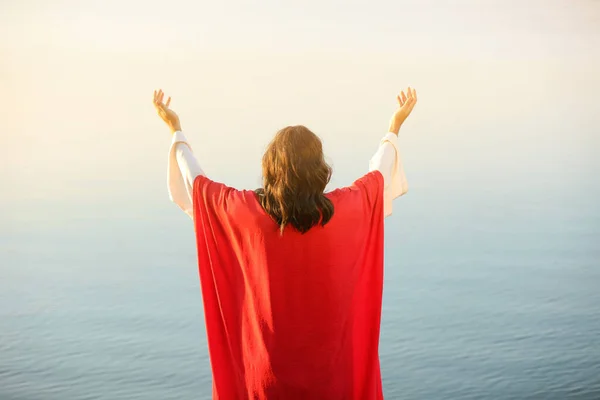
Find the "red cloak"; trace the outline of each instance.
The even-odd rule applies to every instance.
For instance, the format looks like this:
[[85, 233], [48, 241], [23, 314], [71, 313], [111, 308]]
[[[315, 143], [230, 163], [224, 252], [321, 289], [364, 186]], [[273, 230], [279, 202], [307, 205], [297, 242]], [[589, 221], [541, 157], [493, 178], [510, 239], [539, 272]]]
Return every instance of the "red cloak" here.
[[200, 275], [213, 380], [213, 398], [224, 400], [251, 399], [383, 399], [378, 350], [382, 301], [384, 224], [383, 201], [383, 177], [379, 171], [373, 171], [356, 180], [351, 186], [335, 190], [326, 194], [334, 206], [333, 218], [324, 226], [315, 226], [303, 235], [289, 225], [280, 236], [279, 227], [262, 208], [254, 191], [234, 189], [199, 175], [194, 182], [194, 218]]

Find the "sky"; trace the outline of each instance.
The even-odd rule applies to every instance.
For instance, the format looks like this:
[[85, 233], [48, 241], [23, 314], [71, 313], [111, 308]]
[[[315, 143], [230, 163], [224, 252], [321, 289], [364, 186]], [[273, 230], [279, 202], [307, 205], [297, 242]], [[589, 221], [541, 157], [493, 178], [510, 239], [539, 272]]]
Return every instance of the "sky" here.
[[0, 180], [7, 193], [0, 202], [11, 207], [21, 203], [21, 213], [37, 202], [94, 201], [118, 204], [129, 193], [139, 202], [148, 197], [166, 199], [166, 160], [170, 134], [156, 115], [151, 103], [153, 89], [160, 88], [173, 97], [172, 104], [204, 169], [210, 176], [242, 189], [260, 185], [260, 157], [272, 135], [283, 126], [303, 123], [323, 138], [325, 152], [335, 171], [331, 186], [343, 186], [364, 173], [394, 110], [396, 92], [410, 85], [418, 89], [419, 103], [401, 131], [401, 149], [411, 187], [431, 187], [439, 184], [478, 185], [493, 177], [502, 185], [518, 180], [525, 169], [529, 176], [560, 180], [592, 176], [598, 165], [600, 109], [600, 0], [490, 1], [287, 1], [170, 1], [108, 0], [101, 2], [3, 0], [0, 4], [0, 107], [4, 112], [0, 122]]

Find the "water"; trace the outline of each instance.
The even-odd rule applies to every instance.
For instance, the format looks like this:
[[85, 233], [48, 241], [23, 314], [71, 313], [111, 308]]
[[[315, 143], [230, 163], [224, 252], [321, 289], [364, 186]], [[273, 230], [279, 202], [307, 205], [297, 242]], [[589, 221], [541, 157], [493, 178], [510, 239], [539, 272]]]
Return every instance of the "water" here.
[[[166, 198], [164, 165], [168, 139], [150, 105], [152, 89], [162, 82], [171, 90], [195, 150], [208, 174], [233, 186], [251, 188], [259, 182], [261, 153], [276, 129], [291, 123], [304, 123], [323, 137], [326, 154], [334, 161], [334, 186], [346, 184], [364, 172], [394, 105], [395, 88], [410, 84], [419, 89], [419, 103], [400, 135], [410, 191], [395, 203], [394, 215], [386, 221], [385, 280], [380, 352], [385, 397], [389, 399], [600, 399], [600, 145], [598, 104], [600, 57], [582, 49], [598, 49], [594, 15], [581, 5], [553, 8], [561, 25], [582, 28], [577, 35], [561, 37], [553, 21], [548, 31], [525, 37], [469, 34], [481, 41], [468, 57], [455, 54], [468, 35], [448, 35], [447, 28], [465, 26], [460, 20], [440, 18], [438, 41], [434, 40], [430, 4], [414, 20], [406, 7], [372, 19], [374, 29], [362, 29], [363, 19], [346, 24], [369, 47], [346, 56], [334, 51], [309, 55], [211, 54], [191, 45], [168, 53], [155, 41], [165, 35], [155, 21], [164, 21], [163, 9], [149, 27], [147, 54], [136, 40], [146, 36], [137, 24], [129, 43], [118, 29], [112, 33], [118, 43], [131, 46], [122, 54], [96, 50], [114, 20], [72, 20], [98, 27], [98, 36], [78, 46], [9, 54], [10, 72], [6, 128], [0, 129], [0, 205], [0, 400], [141, 399], [210, 399], [211, 381], [191, 221]], [[524, 16], [511, 9], [502, 15], [482, 3], [476, 19], [487, 26], [485, 15], [499, 15], [503, 29], [511, 31]], [[203, 11], [201, 15], [226, 30], [242, 29], [235, 42], [246, 48], [244, 25], [223, 23]], [[220, 35], [181, 28], [180, 35], [217, 40]], [[177, 13], [175, 18], [188, 17], [188, 27], [205, 28], [194, 13]], [[422, 47], [424, 42], [437, 43], [451, 59], [424, 57], [442, 50]], [[588, 26], [564, 15], [574, 8], [589, 17]], [[39, 17], [40, 26], [62, 27], [71, 17], [55, 20]], [[21, 29], [34, 27], [9, 13], [5, 19]], [[528, 9], [537, 24], [550, 6]], [[422, 35], [404, 32], [407, 23], [422, 27]], [[137, 21], [140, 11], [130, 3], [131, 15], [123, 19]], [[385, 33], [385, 38], [366, 40], [367, 31]], [[374, 55], [366, 51], [377, 43], [387, 51]], [[337, 21], [341, 10], [335, 5], [330, 21]], [[65, 36], [80, 39], [79, 30]], [[275, 35], [265, 29], [268, 44]], [[49, 41], [60, 40], [44, 32]]]
[[419, 103], [400, 135], [410, 189], [407, 196], [395, 202], [394, 215], [386, 221], [386, 266], [380, 353], [385, 397], [389, 399], [600, 399], [600, 117], [598, 95], [600, 88], [600, 1], [584, 0], [423, 2], [407, 0], [367, 3], [314, 1], [249, 3], [173, 2], [166, 11], [163, 2], [118, 0], [95, 4], [67, 0], [59, 2], [0, 2], [0, 110], [0, 400], [210, 399], [211, 381], [191, 222], [166, 198], [164, 178], [167, 137], [150, 103], [152, 90], [160, 86], [168, 92], [207, 174], [234, 186], [250, 188], [259, 182], [261, 152], [277, 128], [301, 122], [323, 137], [326, 154], [333, 160], [335, 186], [346, 184], [363, 172], [393, 110], [396, 90], [411, 85], [419, 90]]
[[[435, 196], [446, 189], [443, 182], [428, 187], [415, 180], [408, 195], [396, 201], [395, 213], [386, 223], [386, 275], [380, 352], [385, 396], [391, 399], [509, 399], [513, 398], [600, 399], [600, 212], [596, 186], [585, 180], [566, 182], [566, 190], [549, 195], [550, 181], [532, 189], [527, 182], [489, 190], [475, 190], [445, 183], [456, 191], [441, 201]], [[118, 199], [104, 200], [79, 205], [59, 202], [12, 204], [13, 220], [9, 234], [3, 234], [0, 261], [0, 399], [210, 399], [211, 382], [191, 222], [165, 199], [163, 185], [144, 208], [117, 205]], [[520, 193], [519, 197], [509, 195], [512, 190]]]

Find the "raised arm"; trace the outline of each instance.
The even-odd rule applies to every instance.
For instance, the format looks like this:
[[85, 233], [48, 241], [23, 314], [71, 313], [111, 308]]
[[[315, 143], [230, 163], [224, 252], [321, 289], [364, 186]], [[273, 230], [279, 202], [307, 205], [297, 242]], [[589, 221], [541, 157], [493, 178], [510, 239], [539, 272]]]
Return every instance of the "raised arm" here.
[[184, 211], [188, 215], [193, 218], [193, 187], [195, 178], [199, 175], [205, 175], [197, 161], [189, 144], [182, 131], [176, 131], [173, 135], [172, 144], [169, 153], [167, 182], [170, 199]]
[[369, 170], [371, 171], [376, 170], [380, 171], [384, 179], [384, 216], [389, 216], [392, 212], [392, 200], [405, 194], [408, 190], [408, 185], [399, 149], [398, 138], [399, 131], [401, 126], [411, 112], [417, 100], [416, 91], [409, 87], [407, 91], [408, 96], [403, 91], [397, 97], [399, 107], [390, 120], [388, 132], [382, 139], [378, 149], [370, 161]]
[[172, 143], [169, 151], [167, 181], [169, 196], [172, 201], [191, 217], [193, 217], [193, 186], [195, 178], [199, 175], [204, 175], [204, 173], [199, 165], [187, 140], [181, 129], [180, 121], [177, 115], [169, 106], [171, 98], [169, 97], [166, 103], [163, 103], [164, 93], [160, 90], [154, 92], [154, 103], [159, 115], [168, 126], [172, 134]]

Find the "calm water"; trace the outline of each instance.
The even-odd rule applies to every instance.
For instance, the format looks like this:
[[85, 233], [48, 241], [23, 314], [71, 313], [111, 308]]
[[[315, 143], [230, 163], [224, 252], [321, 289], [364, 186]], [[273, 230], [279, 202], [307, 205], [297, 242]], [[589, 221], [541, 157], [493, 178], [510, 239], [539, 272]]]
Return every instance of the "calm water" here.
[[[539, 180], [536, 188], [525, 182], [491, 191], [459, 189], [439, 200], [442, 185], [421, 188], [414, 180], [410, 193], [396, 202], [396, 214], [386, 222], [386, 274], [380, 355], [387, 399], [419, 399], [600, 398], [600, 209], [596, 181], [573, 181], [561, 192], [552, 191], [552, 181]], [[0, 399], [210, 399], [211, 383], [191, 223], [156, 192], [156, 201], [143, 208], [124, 208], [105, 201], [83, 205], [47, 201], [42, 207], [24, 202], [12, 206], [16, 216], [9, 232], [3, 235], [0, 257]]]
[[250, 188], [260, 182], [260, 156], [274, 132], [287, 124], [303, 123], [320, 135], [334, 168], [334, 186], [346, 184], [363, 173], [393, 111], [396, 91], [411, 84], [419, 90], [419, 103], [401, 133], [401, 146], [411, 191], [395, 203], [394, 215], [386, 221], [386, 267], [380, 353], [385, 397], [399, 400], [491, 399], [600, 399], [600, 33], [600, 0], [479, 1], [433, 2], [402, 0], [375, 2], [260, 2], [173, 2], [166, 13], [162, 2], [126, 0], [98, 2], [92, 9], [87, 1], [63, 0], [59, 2], [0, 1], [0, 271], [0, 400], [55, 400], [210, 399], [211, 381], [191, 221], [166, 198], [165, 167], [168, 136], [150, 103], [153, 88], [166, 89], [206, 173], [233, 186]]

